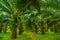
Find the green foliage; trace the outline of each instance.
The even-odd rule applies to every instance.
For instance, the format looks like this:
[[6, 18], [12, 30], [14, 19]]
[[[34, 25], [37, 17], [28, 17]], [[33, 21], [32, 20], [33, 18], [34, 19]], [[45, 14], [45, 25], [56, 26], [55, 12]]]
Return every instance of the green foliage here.
[[[2, 24], [6, 22], [10, 25], [8, 26], [12, 26], [10, 27], [15, 26], [15, 27], [20, 26], [20, 23], [23, 23], [21, 24], [25, 27], [22, 27], [25, 28], [26, 25], [26, 28], [29, 30], [28, 28], [30, 28], [31, 31], [33, 26], [34, 30], [36, 29], [40, 31], [39, 29], [40, 29], [43, 25], [45, 29], [49, 29], [46, 27], [53, 27], [54, 24], [54, 28], [55, 27], [59, 29], [60, 29], [60, 1], [58, 0], [0, 0], [0, 24]], [[49, 34], [48, 32], [47, 34], [38, 36], [36, 39], [37, 40], [41, 40], [39, 39], [44, 40], [60, 40], [59, 37], [60, 37], [59, 35], [57, 39], [57, 37], [55, 39], [54, 34], [56, 36], [58, 35], [54, 33]], [[31, 40], [31, 39], [24, 36], [28, 36], [24, 34], [23, 36], [25, 37], [21, 38], [21, 40]], [[16, 26], [17, 23], [19, 25]], [[42, 22], [43, 20], [43, 24]], [[25, 26], [24, 25], [23, 24], [25, 24]], [[42, 24], [41, 25], [41, 23], [42, 23]], [[49, 35], [49, 36], [48, 37], [48, 35]], [[52, 38], [49, 38], [50, 37]], [[4, 37], [4, 39], [5, 39], [5, 38]]]

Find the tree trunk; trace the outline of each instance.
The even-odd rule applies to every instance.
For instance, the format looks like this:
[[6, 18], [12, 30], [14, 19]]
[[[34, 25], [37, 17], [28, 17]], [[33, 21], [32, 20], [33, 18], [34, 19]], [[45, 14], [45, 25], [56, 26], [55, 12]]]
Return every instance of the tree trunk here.
[[17, 7], [12, 13], [14, 20], [13, 21], [12, 32], [12, 38], [15, 39], [17, 38], [17, 26], [18, 22], [17, 17], [19, 12], [17, 11], [19, 11]]
[[44, 18], [42, 18], [41, 21], [41, 30], [42, 34], [45, 34], [44, 25]]
[[22, 27], [19, 27], [19, 34], [22, 34], [23, 30], [22, 31]]
[[17, 38], [17, 28], [16, 27], [12, 27], [12, 38], [15, 39]]
[[36, 27], [35, 29], [35, 33], [37, 33], [38, 32]]
[[12, 38], [15, 39], [17, 38], [17, 16], [14, 16], [14, 20], [12, 30]]
[[45, 34], [45, 31], [43, 25], [41, 29], [42, 34]]
[[0, 25], [0, 33], [1, 33], [3, 29], [3, 25], [1, 23]]
[[7, 31], [7, 24], [5, 24], [4, 27], [4, 33], [8, 32]]
[[37, 24], [35, 24], [35, 30], [36, 34], [38, 32], [37, 28], [38, 30]]
[[55, 25], [54, 29], [55, 28], [54, 30], [56, 34], [57, 31], [57, 27]]
[[2, 31], [2, 27], [0, 27], [0, 34]]
[[7, 27], [5, 25], [4, 29], [4, 33], [8, 32], [7, 31]]
[[20, 24], [19, 30], [19, 34], [22, 34], [23, 31], [22, 26], [23, 28], [22, 23], [22, 21]]
[[34, 26], [32, 24], [32, 32], [34, 32]]

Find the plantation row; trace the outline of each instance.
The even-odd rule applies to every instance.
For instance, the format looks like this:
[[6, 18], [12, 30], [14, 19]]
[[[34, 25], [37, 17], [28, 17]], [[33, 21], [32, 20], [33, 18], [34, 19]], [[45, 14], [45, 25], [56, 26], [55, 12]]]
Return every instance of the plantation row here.
[[12, 37], [13, 38], [17, 38], [17, 33], [21, 34], [20, 35], [25, 31], [27, 31], [28, 33], [28, 31], [37, 33], [40, 32], [42, 33], [40, 34], [45, 34], [50, 28], [50, 31], [54, 32], [57, 33], [55, 32], [60, 32], [60, 0], [44, 0], [46, 1], [42, 0], [0, 0], [0, 32], [4, 32], [5, 34], [10, 28], [10, 30], [12, 34], [11, 33]]

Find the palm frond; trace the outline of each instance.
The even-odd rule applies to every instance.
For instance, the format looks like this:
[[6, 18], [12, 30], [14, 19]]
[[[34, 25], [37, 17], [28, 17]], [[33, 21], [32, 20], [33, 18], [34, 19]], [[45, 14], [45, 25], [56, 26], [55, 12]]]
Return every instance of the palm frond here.
[[12, 11], [10, 4], [7, 2], [7, 0], [4, 1], [5, 0], [2, 0], [1, 2], [0, 0], [0, 5], [1, 11], [8, 11], [10, 14]]
[[11, 13], [6, 7], [0, 4], [0, 11], [4, 11], [10, 13]]

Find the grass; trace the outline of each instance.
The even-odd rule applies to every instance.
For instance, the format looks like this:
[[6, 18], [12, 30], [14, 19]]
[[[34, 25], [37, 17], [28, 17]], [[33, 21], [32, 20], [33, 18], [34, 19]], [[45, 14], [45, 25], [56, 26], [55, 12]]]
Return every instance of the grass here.
[[23, 32], [22, 35], [18, 35], [18, 38], [16, 39], [11, 39], [11, 33], [9, 31], [8, 33], [4, 34], [6, 33], [0, 33], [0, 40], [60, 40], [60, 33], [47, 32], [43, 35], [40, 33], [36, 33], [38, 34], [31, 32]]

